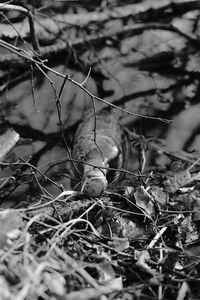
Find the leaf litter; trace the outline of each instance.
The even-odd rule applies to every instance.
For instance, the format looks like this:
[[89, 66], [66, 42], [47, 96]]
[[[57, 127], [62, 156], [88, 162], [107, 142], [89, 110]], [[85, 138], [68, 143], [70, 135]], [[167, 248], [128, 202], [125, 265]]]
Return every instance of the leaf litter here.
[[90, 299], [128, 299], [132, 297], [140, 299], [154, 298], [167, 299], [183, 299], [195, 291], [195, 282], [198, 283], [199, 263], [199, 254], [195, 254], [194, 249], [199, 249], [199, 210], [200, 196], [197, 176], [181, 170], [166, 180], [165, 177], [159, 187], [151, 173], [151, 180], [146, 180], [147, 184], [139, 184], [134, 187], [130, 185], [116, 193], [106, 192], [99, 198], [87, 197], [80, 192], [66, 191], [51, 200], [47, 199], [42, 202], [23, 208], [10, 209], [1, 211], [0, 216], [1, 231], [0, 240], [1, 299]]
[[[39, 185], [43, 194], [39, 200], [28, 204], [20, 203], [14, 208], [0, 211], [0, 289], [1, 299], [132, 299], [187, 299], [188, 295], [196, 295], [196, 286], [199, 282], [199, 238], [200, 220], [199, 209], [200, 205], [199, 176], [198, 168], [199, 158], [191, 164], [179, 163], [172, 165], [172, 171], [161, 174], [154, 171], [148, 173], [131, 175], [127, 173], [127, 177], [115, 189], [115, 185], [98, 197], [87, 196], [80, 191], [61, 191], [55, 198]], [[0, 191], [3, 196], [10, 182], [4, 178]], [[2, 169], [11, 164], [13, 168], [17, 163], [1, 163]], [[22, 161], [29, 169], [33, 171], [32, 166]], [[12, 175], [15, 182], [15, 173]], [[9, 146], [6, 151], [11, 151]]]

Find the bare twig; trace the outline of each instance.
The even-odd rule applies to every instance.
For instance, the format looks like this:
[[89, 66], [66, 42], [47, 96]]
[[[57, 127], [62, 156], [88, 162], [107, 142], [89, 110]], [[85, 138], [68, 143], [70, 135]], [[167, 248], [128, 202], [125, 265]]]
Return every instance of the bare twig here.
[[35, 97], [34, 90], [34, 83], [33, 68], [32, 63], [30, 63], [31, 69], [31, 89], [33, 100], [33, 106], [35, 107], [36, 111], [36, 112], [40, 112], [39, 111]]
[[21, 12], [27, 15], [29, 21], [30, 35], [32, 41], [33, 47], [34, 50], [38, 52], [39, 52], [39, 44], [37, 36], [35, 32], [34, 21], [34, 17], [32, 13], [27, 9], [21, 6], [11, 4], [3, 3], [4, 4], [0, 4], [0, 10], [4, 10], [8, 11], [9, 10], [13, 10]]
[[[128, 114], [143, 118], [148, 119], [158, 120], [162, 122], [168, 123], [172, 122], [170, 120], [162, 118], [150, 116], [138, 114], [117, 106], [92, 94], [89, 90], [76, 81], [74, 80], [69, 76], [68, 77], [68, 81], [81, 88], [85, 93], [89, 95], [91, 99], [94, 99], [103, 103], [115, 109], [119, 110]], [[55, 74], [60, 77], [65, 78], [67, 76], [47, 66], [43, 60], [43, 62], [39, 61], [39, 62], [32, 58], [27, 51], [21, 49], [17, 47], [13, 46], [8, 43], [4, 41], [0, 40], [0, 46], [1, 46], [13, 52], [21, 57], [30, 61], [36, 64], [41, 70], [41, 67]]]

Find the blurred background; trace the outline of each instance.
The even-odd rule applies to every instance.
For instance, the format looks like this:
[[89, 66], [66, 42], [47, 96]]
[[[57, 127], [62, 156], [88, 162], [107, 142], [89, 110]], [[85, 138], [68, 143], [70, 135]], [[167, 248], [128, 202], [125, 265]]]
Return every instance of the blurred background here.
[[[22, 1], [3, 2], [0, 7], [0, 16], [1, 20], [0, 31], [0, 106], [1, 136], [0, 141], [1, 167], [0, 196], [2, 205], [9, 206], [10, 202], [32, 201], [40, 197], [42, 188], [52, 195], [58, 194], [63, 189], [70, 189], [70, 179], [73, 175], [71, 163], [67, 162], [73, 143], [73, 137], [79, 122], [82, 118], [84, 111], [95, 104], [97, 110], [107, 105], [97, 99], [94, 100], [82, 89], [76, 83], [80, 84], [87, 78], [84, 86], [91, 94], [99, 97], [116, 106], [115, 111], [122, 125], [138, 137], [133, 141], [128, 140], [130, 151], [128, 157], [127, 169], [131, 172], [135, 172], [139, 169], [140, 153], [138, 145], [142, 146], [146, 162], [144, 172], [170, 169], [175, 158], [168, 155], [174, 151], [184, 151], [198, 158], [200, 142], [199, 136], [200, 126], [200, 105], [199, 100], [200, 88], [199, 55], [200, 39], [200, 5], [199, 1], [164, 1], [97, 0], [51, 1]], [[157, 141], [167, 148], [168, 156], [161, 146], [161, 151], [148, 149], [147, 140]], [[66, 140], [63, 141], [62, 129]], [[124, 109], [119, 111], [117, 107]]]

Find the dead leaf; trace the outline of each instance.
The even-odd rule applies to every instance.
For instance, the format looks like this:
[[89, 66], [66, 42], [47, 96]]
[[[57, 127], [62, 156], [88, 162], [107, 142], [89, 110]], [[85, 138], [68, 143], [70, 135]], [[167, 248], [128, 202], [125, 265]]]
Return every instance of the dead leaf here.
[[197, 240], [198, 240], [198, 233], [194, 223], [192, 222], [191, 215], [186, 217], [185, 217], [179, 225], [178, 228], [178, 232], [179, 232], [182, 243], [186, 243], [189, 244]]
[[113, 237], [112, 244], [115, 249], [116, 250], [121, 252], [128, 248], [129, 248], [129, 242], [127, 238], [114, 238]]
[[200, 174], [198, 173], [194, 175], [190, 175], [192, 174], [187, 170], [183, 171], [182, 171], [175, 173], [175, 174], [164, 181], [165, 190], [169, 193], [174, 193], [180, 189], [182, 187], [186, 185], [191, 183], [196, 180], [200, 180]]
[[120, 219], [118, 213], [117, 214], [115, 210], [108, 208], [106, 208], [102, 210], [98, 212], [98, 213], [96, 216], [96, 220], [95, 227], [99, 233], [100, 234], [107, 237], [111, 238], [116, 237], [120, 237], [122, 234], [122, 227], [120, 221]]
[[153, 276], [154, 277], [156, 277], [157, 273], [155, 270], [154, 270], [147, 264], [150, 259], [150, 256], [148, 251], [147, 250], [143, 250], [141, 251], [135, 251], [135, 256], [137, 260], [136, 264], [140, 269]]
[[167, 253], [165, 257], [162, 261], [162, 266], [170, 270], [174, 270], [178, 259], [178, 255], [179, 255], [178, 251], [173, 250], [175, 251], [169, 252]]
[[146, 191], [144, 187], [140, 186], [141, 187], [137, 187], [135, 192], [134, 195], [136, 202], [137, 206], [138, 206], [143, 209], [143, 210], [147, 215], [147, 217], [155, 217], [156, 213], [155, 210], [155, 206], [153, 201], [154, 201], [153, 197]]
[[125, 217], [121, 218], [121, 224], [123, 228], [122, 234], [124, 238], [130, 240], [138, 238], [146, 238], [149, 233], [150, 232], [145, 231], [145, 227], [144, 224], [137, 224], [140, 222], [134, 222], [127, 217], [128, 218]]
[[104, 259], [104, 260], [96, 265], [97, 269], [101, 270], [100, 271], [100, 273], [99, 282], [104, 283], [104, 284], [109, 281], [117, 277], [116, 276], [116, 275], [111, 263], [108, 259]]
[[165, 209], [167, 204], [169, 200], [169, 196], [165, 191], [164, 193], [163, 188], [153, 185], [155, 186], [150, 187], [150, 189], [148, 191], [149, 194], [153, 197], [157, 204], [160, 209]]

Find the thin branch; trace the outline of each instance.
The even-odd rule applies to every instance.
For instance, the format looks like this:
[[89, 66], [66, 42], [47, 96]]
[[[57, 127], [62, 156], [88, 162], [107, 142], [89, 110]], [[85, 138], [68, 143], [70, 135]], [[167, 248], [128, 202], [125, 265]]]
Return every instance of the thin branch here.
[[[28, 18], [30, 31], [30, 35], [33, 46], [33, 49], [38, 52], [39, 52], [39, 44], [36, 33], [35, 34], [34, 20], [33, 22], [34, 17], [32, 13], [27, 9], [21, 6], [11, 4], [7, 4], [3, 3], [4, 4], [0, 4], [0, 10], [4, 10], [8, 11], [13, 10], [21, 12], [25, 14]], [[10, 21], [9, 24], [11, 24]]]
[[[61, 109], [61, 105], [59, 96], [58, 96], [55, 88], [54, 83], [51, 79], [44, 71], [42, 67], [37, 63], [36, 64], [36, 65], [38, 68], [43, 74], [47, 79], [51, 85], [54, 93], [58, 115], [61, 131], [61, 135], [65, 145], [67, 152], [67, 153], [69, 157], [72, 161], [72, 163], [75, 169], [78, 171], [72, 159], [72, 158], [71, 154], [70, 149], [67, 142], [65, 138], [64, 129], [64, 124], [62, 120]], [[64, 82], [65, 84], [66, 79], [68, 79], [68, 76], [65, 76], [63, 84]], [[60, 95], [62, 90], [62, 88], [59, 94]], [[45, 66], [43, 65], [42, 65], [43, 67]], [[63, 86], [64, 88], [64, 85]]]
[[[155, 30], [168, 31], [173, 32], [186, 39], [195, 48], [199, 49], [200, 44], [200, 40], [189, 35], [183, 32], [179, 29], [173, 25], [169, 24], [160, 24], [150, 23], [143, 25], [126, 25], [121, 29], [111, 30], [104, 34], [99, 33], [98, 35], [94, 35], [84, 39], [79, 38], [75, 39], [70, 43], [70, 47], [72, 47], [76, 50], [82, 50], [86, 44], [92, 44], [93, 46], [105, 43], [109, 40], [116, 42], [116, 39], [123, 39], [129, 35], [133, 36], [142, 34], [146, 31], [151, 30]], [[41, 48], [40, 53], [41, 57], [48, 56], [48, 58], [51, 54], [56, 53], [56, 54], [64, 52], [65, 54], [68, 49], [64, 40], [53, 45]], [[13, 56], [4, 55], [0, 61], [5, 65], [7, 63], [13, 60]], [[34, 55], [29, 53], [30, 58], [34, 58]]]
[[39, 111], [35, 97], [34, 90], [34, 83], [33, 68], [32, 63], [30, 63], [31, 71], [31, 89], [33, 100], [33, 106], [35, 107], [36, 111], [36, 112], [40, 112]]
[[90, 66], [88, 73], [86, 77], [82, 83], [79, 83], [83, 86], [84, 86], [88, 80], [89, 77], [91, 72], [91, 68]]
[[[117, 106], [92, 94], [90, 91], [79, 83], [68, 76], [68, 81], [81, 88], [85, 93], [89, 95], [91, 99], [94, 99], [103, 103], [113, 108], [121, 111], [127, 114], [128, 114], [147, 119], [160, 120], [158, 121], [164, 122], [169, 124], [171, 121], [167, 119], [154, 117], [153, 116], [149, 116], [138, 114]], [[39, 67], [41, 68], [42, 67], [47, 70], [55, 74], [60, 77], [64, 78], [67, 76], [47, 66], [44, 62], [38, 61], [32, 58], [27, 51], [21, 49], [17, 47], [11, 45], [11, 47], [10, 48], [10, 44], [0, 40], [0, 46], [1, 46], [13, 52], [21, 57], [30, 61], [34, 63]]]
[[[156, 95], [158, 92], [162, 94], [167, 93], [172, 90], [175, 89], [182, 87], [183, 85], [187, 85], [191, 84], [192, 81], [193, 83], [193, 79], [189, 78], [190, 79], [182, 79], [173, 84], [170, 85], [166, 88], [159, 88], [159, 90], [156, 88], [149, 89], [144, 91], [140, 91], [123, 96], [122, 97], [117, 99], [112, 102], [113, 104], [119, 106], [124, 104], [128, 102], [141, 97], [145, 97], [149, 96]], [[199, 75], [200, 77], [200, 74]]]
[[[156, 21], [162, 19], [162, 21], [166, 19], [171, 21], [174, 16], [180, 16], [187, 12], [199, 9], [199, 1], [191, 0], [189, 1], [184, 1], [180, 3], [179, 1], [173, 1], [173, 3], [170, 1], [162, 3], [161, 1], [155, 4], [155, 0], [153, 7], [150, 7], [148, 2], [144, 3], [143, 5], [139, 4], [131, 4], [124, 6], [124, 3], [117, 3], [117, 7], [112, 6], [107, 8], [100, 11], [96, 10], [92, 12], [83, 13], [79, 12], [79, 14], [61, 13], [63, 14], [56, 13], [55, 6], [54, 9], [55, 16], [51, 17], [51, 22], [54, 22], [49, 31], [49, 27], [48, 21], [49, 16], [41, 13], [37, 8], [37, 13], [38, 19], [35, 20], [36, 24], [35, 28], [36, 30], [36, 35], [40, 37], [46, 36], [47, 32], [51, 35], [53, 34], [57, 34], [62, 31], [63, 32], [69, 28], [74, 27], [81, 29], [87, 28], [95, 22], [98, 22], [97, 31], [100, 27], [102, 28], [105, 23], [114, 20], [122, 20], [127, 23], [131, 20], [143, 22], [150, 22]], [[22, 13], [26, 14], [26, 8], [22, 7]], [[13, 5], [19, 12], [20, 6]], [[9, 32], [9, 28], [5, 28], [5, 33]], [[48, 5], [49, 9], [52, 5]], [[18, 22], [15, 26], [19, 26]], [[27, 32], [27, 27], [24, 31]], [[39, 26], [36, 26], [38, 22]], [[33, 16], [32, 20], [35, 18]], [[24, 35], [25, 38], [25, 32]]]

